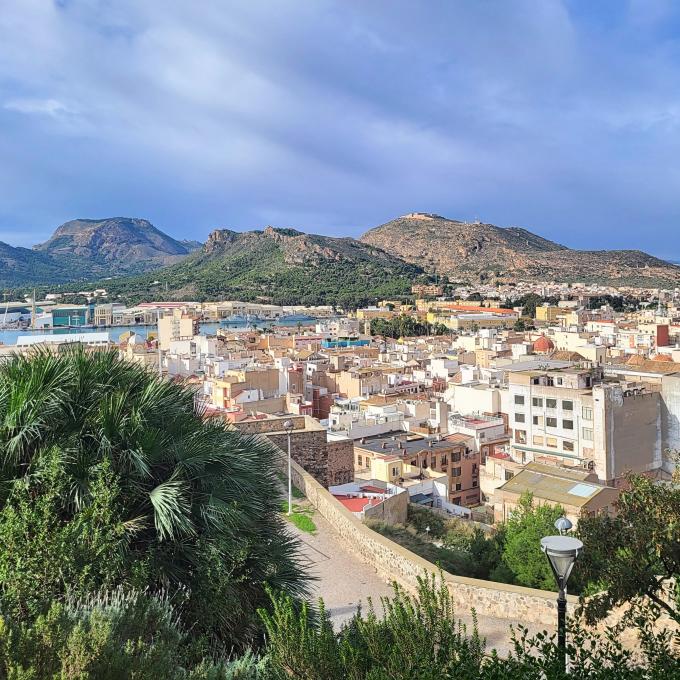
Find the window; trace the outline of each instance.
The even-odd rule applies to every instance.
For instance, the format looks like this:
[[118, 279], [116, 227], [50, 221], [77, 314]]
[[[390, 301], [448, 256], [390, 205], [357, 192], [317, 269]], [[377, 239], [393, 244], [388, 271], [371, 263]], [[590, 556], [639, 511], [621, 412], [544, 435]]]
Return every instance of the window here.
[[557, 418], [555, 417], [547, 417], [546, 420], [546, 426], [549, 427], [557, 427]]
[[573, 401], [569, 400], [563, 400], [562, 402], [562, 406], [563, 410], [572, 411], [573, 411]]
[[526, 431], [524, 430], [517, 430], [516, 428], [515, 433], [515, 443], [522, 444], [526, 444]]
[[436, 468], [437, 462], [436, 456], [433, 455], [431, 460], [431, 464], [430, 465], [432, 469]]
[[362, 460], [362, 455], [358, 455], [357, 458], [357, 462], [358, 466], [362, 466], [363, 458]]
[[443, 454], [441, 460], [441, 465], [443, 466], [448, 464], [448, 458], [447, 454]]
[[412, 460], [410, 463], [410, 465], [414, 467], [418, 465], [417, 460]]
[[556, 449], [557, 447], [557, 439], [554, 437], [547, 437], [546, 440], [546, 445], [548, 448], [552, 448]]
[[543, 405], [543, 399], [541, 398], [536, 397], [532, 398], [532, 405], [536, 407], [542, 407]]
[[457, 452], [452, 453], [452, 462], [460, 462], [461, 458], [461, 454], [458, 450]]
[[514, 403], [517, 405], [524, 405], [525, 401], [525, 399], [523, 395], [515, 395], [514, 398]]
[[392, 477], [397, 477], [398, 475], [398, 469], [397, 467], [393, 467], [392, 470]]
[[588, 420], [592, 420], [593, 418], [593, 411], [591, 407], [585, 407], [585, 405], [582, 409], [582, 415], [583, 419]]
[[510, 471], [506, 470], [504, 472], [504, 477], [505, 481], [509, 481], [514, 475], [514, 473]]
[[473, 488], [475, 488], [479, 485], [478, 484], [477, 480], [473, 480], [472, 485]]
[[452, 503], [455, 505], [460, 505], [461, 503], [461, 497], [455, 497], [454, 499], [453, 497]]
[[559, 377], [557, 378], [556, 379], [556, 384], [558, 385], [562, 385], [563, 383], [563, 378]]
[[542, 436], [534, 435], [532, 441], [534, 445], [543, 446], [544, 444], [544, 437]]
[[452, 468], [452, 477], [457, 477], [461, 476], [461, 467], [455, 467], [457, 468]]
[[462, 487], [462, 484], [460, 483], [456, 483], [455, 486], [455, 491], [461, 491]]
[[525, 414], [521, 413], [515, 413], [514, 417], [514, 421], [520, 423], [524, 423], [525, 421]]
[[550, 398], [546, 399], [546, 407], [551, 409], [555, 409], [557, 406], [557, 400], [555, 399]]
[[543, 417], [534, 415], [532, 418], [532, 421], [534, 425], [543, 425]]
[[593, 429], [584, 427], [582, 429], [582, 435], [583, 439], [591, 441], [593, 440]]
[[574, 443], [570, 441], [563, 441], [563, 450], [569, 452], [573, 452], [574, 450]]
[[562, 426], [564, 429], [573, 430], [574, 428], [574, 424], [573, 420], [569, 419], [564, 419], [562, 422]]

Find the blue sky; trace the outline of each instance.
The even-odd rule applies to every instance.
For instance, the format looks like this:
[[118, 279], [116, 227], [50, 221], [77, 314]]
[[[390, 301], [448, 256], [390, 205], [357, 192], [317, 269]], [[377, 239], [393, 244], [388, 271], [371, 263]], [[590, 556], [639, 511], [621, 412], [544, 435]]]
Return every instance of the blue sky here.
[[575, 248], [636, 247], [670, 259], [680, 259], [680, 3], [669, 0], [470, 0], [464, 1], [338, 0], [195, 1], [157, 0], [0, 0], [0, 240], [26, 246], [45, 239], [58, 224], [74, 217], [143, 216], [175, 237], [204, 239], [212, 228], [251, 229], [273, 224], [333, 235], [353, 235], [409, 211], [429, 211], [460, 219], [477, 218], [504, 226], [519, 225]]

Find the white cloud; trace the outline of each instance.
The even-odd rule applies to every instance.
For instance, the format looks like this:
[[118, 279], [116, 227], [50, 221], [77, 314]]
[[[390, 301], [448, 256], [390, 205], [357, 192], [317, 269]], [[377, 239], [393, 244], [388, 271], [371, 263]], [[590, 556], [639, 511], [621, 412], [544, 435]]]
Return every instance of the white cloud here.
[[[140, 213], [177, 236], [202, 237], [217, 223], [242, 228], [261, 226], [262, 219], [335, 234], [339, 224], [355, 224], [354, 232], [413, 209], [526, 225], [569, 244], [636, 246], [641, 233], [652, 239], [642, 220], [671, 227], [680, 216], [675, 168], [680, 136], [676, 82], [680, 79], [678, 54], [655, 34], [671, 20], [637, 25], [625, 7], [600, 18], [595, 9], [578, 13], [573, 2], [523, 0], [476, 3], [434, 1], [427, 6], [401, 0], [316, 0], [312, 2], [203, 0], [200, 11], [182, 0], [50, 3], [45, 0], [8, 0], [0, 18], [0, 226], [52, 227], [59, 218]], [[657, 1], [665, 12], [673, 3]]]
[[4, 103], [4, 109], [31, 115], [37, 114], [38, 115], [57, 116], [61, 114], [72, 113], [73, 111], [59, 100], [50, 98], [48, 99], [12, 99]]

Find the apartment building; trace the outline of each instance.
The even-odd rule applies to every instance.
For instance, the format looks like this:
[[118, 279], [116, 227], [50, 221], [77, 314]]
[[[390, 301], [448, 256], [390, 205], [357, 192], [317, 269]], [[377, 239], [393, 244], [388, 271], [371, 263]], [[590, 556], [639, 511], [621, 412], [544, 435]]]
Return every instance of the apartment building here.
[[652, 473], [661, 471], [663, 460], [659, 428], [661, 404], [658, 390], [640, 383], [605, 379], [600, 369], [572, 368], [518, 371], [509, 374], [509, 424], [512, 429], [511, 449], [514, 458], [522, 462], [533, 461], [580, 466], [595, 472], [601, 482], [616, 486], [621, 485], [627, 472]]
[[198, 317], [187, 313], [180, 309], [174, 309], [171, 314], [158, 319], [158, 336], [160, 344], [162, 350], [168, 350], [172, 341], [185, 340], [189, 340], [199, 334], [199, 321]]
[[445, 485], [449, 502], [459, 506], [470, 507], [480, 503], [479, 477], [479, 455], [472, 451], [470, 437], [459, 434], [444, 437], [440, 435], [430, 436], [401, 432], [395, 432], [389, 435], [369, 438], [355, 442], [355, 474], [362, 474], [401, 486], [427, 479], [436, 479]]

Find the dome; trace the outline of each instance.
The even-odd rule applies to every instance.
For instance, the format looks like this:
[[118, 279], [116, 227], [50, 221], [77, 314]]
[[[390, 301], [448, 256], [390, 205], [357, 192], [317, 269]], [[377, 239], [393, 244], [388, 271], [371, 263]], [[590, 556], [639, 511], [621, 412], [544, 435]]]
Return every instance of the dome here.
[[544, 335], [541, 335], [533, 344], [533, 348], [534, 352], [542, 353], [546, 353], [551, 352], [554, 348], [554, 343], [548, 338]]

